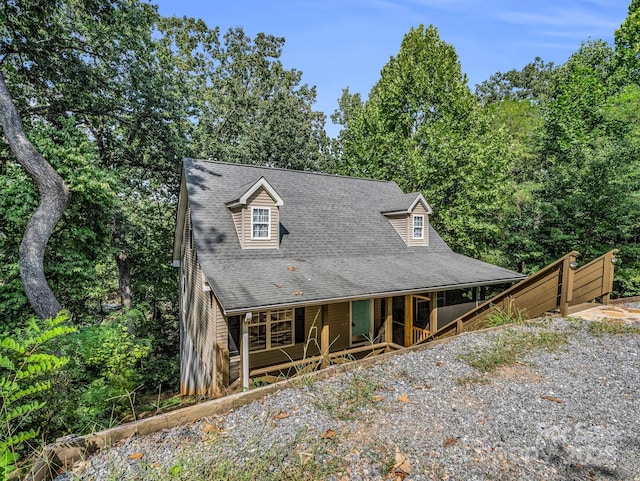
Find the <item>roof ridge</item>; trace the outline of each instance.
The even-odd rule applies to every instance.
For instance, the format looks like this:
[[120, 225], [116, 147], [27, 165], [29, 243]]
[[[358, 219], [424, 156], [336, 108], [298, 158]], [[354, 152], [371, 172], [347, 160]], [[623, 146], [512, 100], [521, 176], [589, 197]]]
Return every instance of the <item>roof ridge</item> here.
[[394, 181], [374, 179], [362, 177], [313, 171], [290, 169], [279, 167], [272, 167], [263, 165], [245, 164], [237, 162], [227, 162], [210, 159], [199, 159], [184, 157], [183, 161], [205, 162], [215, 164], [231, 166], [236, 166], [246, 168], [250, 168], [299, 173], [304, 174], [316, 175], [335, 178], [343, 178], [355, 180], [360, 180], [388, 184], [396, 184]]

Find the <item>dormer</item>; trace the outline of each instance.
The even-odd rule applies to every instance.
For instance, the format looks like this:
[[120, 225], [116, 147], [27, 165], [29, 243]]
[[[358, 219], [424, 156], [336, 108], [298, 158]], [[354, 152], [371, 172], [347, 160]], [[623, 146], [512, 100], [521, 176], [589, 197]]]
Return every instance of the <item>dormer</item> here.
[[258, 180], [242, 187], [233, 198], [226, 203], [232, 215], [239, 241], [243, 249], [277, 249], [279, 245], [279, 209], [283, 204], [283, 199], [263, 176]]
[[391, 224], [403, 241], [409, 246], [429, 246], [429, 217], [432, 213], [432, 210], [421, 193], [411, 193], [400, 196], [387, 199], [382, 207], [381, 212], [384, 216], [388, 218]]

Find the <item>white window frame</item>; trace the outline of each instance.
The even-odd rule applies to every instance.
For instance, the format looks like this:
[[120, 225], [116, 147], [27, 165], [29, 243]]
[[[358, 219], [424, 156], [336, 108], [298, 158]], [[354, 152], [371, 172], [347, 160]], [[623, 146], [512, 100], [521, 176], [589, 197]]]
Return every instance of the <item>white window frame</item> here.
[[[272, 309], [274, 310], [264, 311], [252, 314], [252, 321], [247, 324], [248, 328], [250, 332], [252, 327], [265, 326], [265, 347], [257, 349], [249, 347], [249, 352], [259, 352], [290, 347], [295, 345], [295, 309]], [[290, 332], [291, 332], [290, 338], [291, 342], [288, 344], [278, 344], [272, 347], [272, 326], [281, 322], [289, 322], [291, 326]], [[285, 313], [286, 319], [276, 317], [276, 315], [276, 314]]]
[[[421, 214], [417, 214], [412, 216], [412, 239], [424, 239], [424, 235], [425, 223], [424, 218], [425, 216]], [[420, 226], [416, 226], [416, 221], [417, 217], [421, 219], [421, 224]], [[420, 236], [416, 236], [416, 228], [420, 229]]]
[[[251, 207], [251, 240], [271, 240], [271, 207]], [[267, 222], [254, 222], [254, 212], [257, 210], [262, 210], [267, 211], [268, 217]], [[264, 225], [266, 224], [267, 228], [267, 237], [259, 237], [254, 235], [254, 225]]]

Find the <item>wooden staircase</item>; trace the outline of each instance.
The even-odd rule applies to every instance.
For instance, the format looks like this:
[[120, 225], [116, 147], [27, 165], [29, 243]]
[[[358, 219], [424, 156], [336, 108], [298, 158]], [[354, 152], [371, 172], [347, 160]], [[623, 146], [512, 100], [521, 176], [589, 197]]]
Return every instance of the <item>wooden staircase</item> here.
[[579, 268], [577, 260], [578, 252], [572, 251], [541, 270], [442, 327], [420, 342], [443, 338], [485, 327], [489, 317], [498, 312], [518, 312], [528, 319], [535, 318], [549, 312], [557, 312], [562, 316], [567, 316], [571, 306], [575, 306], [599, 299], [601, 303], [608, 304], [613, 285], [613, 275], [618, 249], [614, 249]]

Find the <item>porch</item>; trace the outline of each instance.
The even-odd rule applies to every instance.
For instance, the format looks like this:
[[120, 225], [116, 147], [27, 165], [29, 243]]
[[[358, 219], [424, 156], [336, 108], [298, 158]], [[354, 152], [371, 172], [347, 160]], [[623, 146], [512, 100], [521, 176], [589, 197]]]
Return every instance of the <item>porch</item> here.
[[[429, 338], [433, 329], [441, 328], [463, 313], [476, 306], [485, 297], [502, 290], [505, 286], [481, 287], [340, 302], [330, 304], [310, 306], [294, 310], [291, 316], [291, 328], [286, 323], [287, 316], [282, 310], [247, 314], [243, 317], [229, 318], [229, 343], [231, 353], [222, 346], [218, 346], [218, 364], [222, 378], [220, 384], [231, 389], [244, 388], [260, 383], [268, 383], [303, 374], [332, 365], [348, 362], [411, 346]], [[265, 329], [261, 327], [269, 318], [278, 318], [277, 325], [273, 323]], [[266, 339], [271, 331], [271, 341]], [[283, 342], [286, 337], [291, 343]]]

